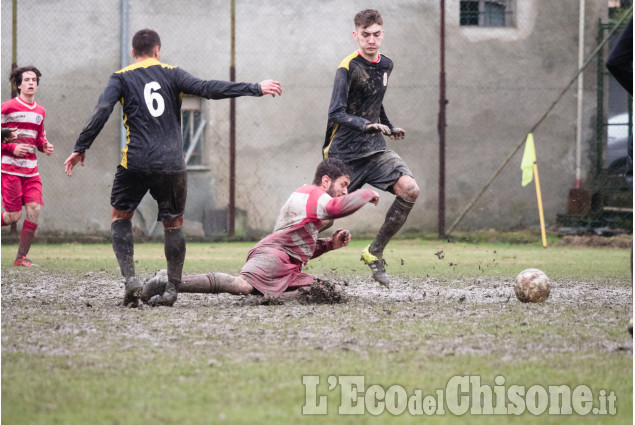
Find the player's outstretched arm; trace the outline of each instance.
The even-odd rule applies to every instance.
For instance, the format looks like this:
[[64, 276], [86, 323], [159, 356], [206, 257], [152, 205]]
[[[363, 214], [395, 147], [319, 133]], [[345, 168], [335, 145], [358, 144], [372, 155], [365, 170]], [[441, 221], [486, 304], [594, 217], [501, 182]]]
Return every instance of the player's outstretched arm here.
[[318, 213], [318, 217], [322, 220], [339, 218], [347, 216], [355, 212], [368, 203], [371, 203], [377, 205], [379, 201], [379, 197], [378, 193], [371, 189], [360, 189], [350, 194], [336, 197], [329, 200], [325, 207], [324, 216], [322, 213]]
[[77, 163], [81, 161], [81, 165], [85, 167], [85, 158], [86, 152], [73, 152], [66, 160], [64, 163], [65, 169], [66, 174], [70, 177], [72, 174], [72, 170]]
[[274, 98], [276, 94], [280, 96], [282, 92], [280, 83], [276, 81], [272, 80], [264, 80], [259, 83], [263, 95], [272, 95]]

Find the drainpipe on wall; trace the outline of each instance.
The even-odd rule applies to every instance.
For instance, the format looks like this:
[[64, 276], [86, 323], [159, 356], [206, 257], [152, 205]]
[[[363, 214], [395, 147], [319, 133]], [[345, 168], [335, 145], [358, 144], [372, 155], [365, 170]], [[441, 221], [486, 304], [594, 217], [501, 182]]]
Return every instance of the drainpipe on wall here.
[[[230, 124], [229, 133], [230, 154], [229, 199], [228, 236], [234, 236], [235, 230], [235, 195], [236, 173], [236, 98], [230, 98]], [[231, 43], [230, 82], [236, 82], [235, 71], [235, 0], [231, 0]]]
[[[120, 61], [121, 69], [127, 66], [129, 61], [128, 52], [128, 47], [129, 43], [128, 39], [129, 29], [129, 0], [121, 0], [120, 21]], [[121, 121], [120, 146], [120, 150], [123, 150], [126, 145], [126, 130], [123, 124], [123, 115], [122, 113]]]
[[[582, 125], [583, 103], [583, 73], [581, 72], [578, 77], [577, 86], [577, 117], [576, 140], [576, 159], [575, 182], [575, 188], [580, 190], [581, 170], [581, 158], [582, 136]], [[584, 64], [584, 31], [585, 9], [585, 0], [579, 0], [579, 38], [578, 61], [578, 69], [582, 69]]]

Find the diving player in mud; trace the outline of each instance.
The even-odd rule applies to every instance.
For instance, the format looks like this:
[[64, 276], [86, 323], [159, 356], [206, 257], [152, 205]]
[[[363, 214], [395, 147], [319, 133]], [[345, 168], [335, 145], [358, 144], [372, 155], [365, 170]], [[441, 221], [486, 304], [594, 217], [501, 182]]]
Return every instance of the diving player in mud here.
[[385, 220], [374, 240], [362, 253], [361, 259], [370, 267], [374, 280], [387, 287], [391, 281], [384, 268], [383, 251], [388, 242], [403, 226], [420, 192], [409, 168], [398, 154], [386, 149], [385, 135], [397, 141], [405, 138], [405, 131], [401, 128], [393, 126], [386, 115], [383, 105], [383, 100], [393, 66], [393, 61], [379, 52], [384, 35], [383, 19], [377, 10], [369, 9], [359, 12], [354, 18], [355, 30], [352, 35], [360, 48], [342, 61], [336, 73], [328, 115], [328, 125], [322, 153], [324, 158], [339, 158], [352, 169], [350, 190], [355, 191], [366, 183], [380, 189], [397, 195], [386, 215]]
[[[206, 274], [184, 275], [179, 288], [179, 292], [201, 293], [228, 293], [237, 295], [262, 294], [277, 298], [287, 291], [293, 291], [309, 287], [316, 282], [316, 278], [301, 271], [310, 259], [316, 258], [325, 253], [348, 245], [351, 238], [350, 231], [342, 229], [336, 230], [331, 237], [318, 238], [318, 232], [334, 219], [350, 215], [368, 203], [377, 204], [380, 196], [372, 189], [361, 189], [349, 194], [350, 170], [345, 163], [335, 158], [329, 158], [319, 164], [312, 184], [303, 185], [292, 194], [281, 209], [275, 225], [274, 232], [262, 239], [248, 254], [246, 263], [237, 276], [216, 272]], [[167, 273], [163, 270], [146, 282], [141, 295], [141, 299], [151, 305], [157, 305], [167, 281]]]

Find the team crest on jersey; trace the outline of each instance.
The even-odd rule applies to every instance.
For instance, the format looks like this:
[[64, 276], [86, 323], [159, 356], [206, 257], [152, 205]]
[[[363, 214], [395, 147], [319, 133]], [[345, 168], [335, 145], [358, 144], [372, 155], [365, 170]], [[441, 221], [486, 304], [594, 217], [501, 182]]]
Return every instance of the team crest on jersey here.
[[386, 86], [387, 86], [388, 76], [386, 72], [384, 72], [383, 77], [383, 85]]
[[44, 118], [40, 115], [37, 115], [36, 118], [36, 124], [39, 125], [40, 125], [43, 119]]

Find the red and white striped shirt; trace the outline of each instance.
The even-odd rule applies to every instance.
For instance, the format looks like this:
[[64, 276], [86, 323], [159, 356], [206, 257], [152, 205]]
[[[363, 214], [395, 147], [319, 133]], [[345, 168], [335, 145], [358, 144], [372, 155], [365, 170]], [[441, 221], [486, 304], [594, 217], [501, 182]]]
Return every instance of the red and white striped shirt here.
[[375, 195], [371, 189], [360, 189], [350, 194], [333, 198], [318, 186], [308, 184], [301, 187], [293, 193], [282, 208], [279, 215], [273, 232], [258, 243], [256, 247], [267, 246], [277, 248], [305, 264], [312, 258], [317, 257], [323, 253], [332, 249], [330, 243], [332, 238], [318, 239], [319, 230], [324, 220], [339, 218], [352, 214], [370, 201]]
[[[1, 163], [1, 172], [23, 177], [31, 177], [39, 175], [37, 160], [35, 148], [43, 152], [43, 145], [47, 142], [44, 128], [45, 110], [41, 105], [35, 102], [31, 104], [25, 102], [19, 96], [1, 104], [1, 126], [4, 128], [16, 128], [16, 139], [13, 143], [2, 144]], [[14, 155], [15, 149], [19, 143], [32, 145], [34, 148], [23, 157], [18, 157]]]

